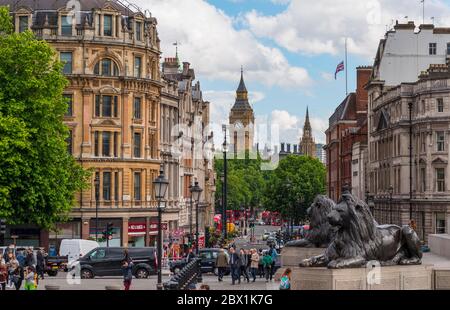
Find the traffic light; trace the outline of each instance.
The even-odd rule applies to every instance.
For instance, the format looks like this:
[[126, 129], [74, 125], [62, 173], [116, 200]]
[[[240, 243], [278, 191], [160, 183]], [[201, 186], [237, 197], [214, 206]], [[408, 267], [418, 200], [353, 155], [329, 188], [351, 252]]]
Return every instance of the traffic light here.
[[107, 225], [106, 234], [106, 236], [109, 240], [112, 239], [113, 231], [113, 223], [109, 222]]
[[2, 235], [6, 234], [6, 221], [2, 219], [0, 219], [0, 235]]

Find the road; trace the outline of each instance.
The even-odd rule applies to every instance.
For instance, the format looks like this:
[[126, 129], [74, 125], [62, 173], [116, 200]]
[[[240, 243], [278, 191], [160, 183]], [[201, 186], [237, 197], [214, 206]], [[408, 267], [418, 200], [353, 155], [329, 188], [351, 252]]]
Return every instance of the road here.
[[[105, 286], [117, 286], [123, 289], [123, 282], [122, 277], [104, 277], [92, 279], [72, 279], [71, 275], [61, 272], [55, 277], [47, 277], [39, 282], [38, 290], [45, 290], [47, 285], [59, 286], [60, 290], [105, 290]], [[203, 274], [203, 284], [208, 284], [212, 290], [269, 290], [278, 289], [278, 283], [274, 282], [266, 283], [265, 279], [258, 277], [255, 283], [240, 282], [241, 284], [232, 285], [230, 276], [224, 277], [224, 282], [218, 282], [217, 277], [212, 274]], [[265, 231], [274, 231], [279, 229], [279, 227], [265, 226], [255, 226], [255, 235], [257, 239], [257, 243], [250, 243], [250, 236], [235, 239], [235, 244], [238, 249], [243, 248], [267, 248], [266, 241], [262, 241], [262, 236]], [[134, 290], [156, 290], [157, 277], [154, 275], [146, 279], [133, 279], [131, 289]], [[169, 281], [169, 270], [163, 273], [163, 282]]]

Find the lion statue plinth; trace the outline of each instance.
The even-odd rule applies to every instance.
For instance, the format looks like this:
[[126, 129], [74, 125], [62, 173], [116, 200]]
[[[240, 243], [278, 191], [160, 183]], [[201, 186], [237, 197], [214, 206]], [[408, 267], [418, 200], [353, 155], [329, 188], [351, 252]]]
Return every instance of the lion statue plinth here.
[[417, 265], [421, 264], [422, 253], [420, 247], [420, 240], [414, 230], [408, 226], [400, 227], [396, 225], [378, 225], [374, 219], [366, 203], [354, 197], [348, 191], [343, 193], [341, 200], [328, 215], [328, 219], [330, 224], [337, 229], [335, 237], [326, 250], [324, 254], [304, 260], [300, 263], [300, 267], [327, 267], [333, 269], [365, 267], [369, 261], [378, 261], [382, 266], [399, 265]]
[[304, 239], [287, 242], [285, 247], [297, 247], [320, 248], [326, 248], [334, 238], [334, 232], [328, 220], [327, 216], [332, 210], [335, 204], [331, 199], [323, 195], [318, 195], [307, 211], [307, 213], [310, 219], [310, 229], [307, 231]]

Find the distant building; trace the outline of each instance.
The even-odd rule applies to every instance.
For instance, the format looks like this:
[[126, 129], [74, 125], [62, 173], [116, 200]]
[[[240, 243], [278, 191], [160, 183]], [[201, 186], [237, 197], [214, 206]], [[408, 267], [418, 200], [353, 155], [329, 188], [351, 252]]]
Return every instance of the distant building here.
[[229, 116], [230, 134], [235, 155], [244, 151], [252, 151], [254, 144], [254, 127], [255, 121], [254, 112], [248, 100], [248, 92], [244, 81], [243, 70], [241, 70], [241, 77], [239, 85], [236, 91], [236, 99]]
[[324, 148], [325, 145], [323, 144], [316, 144], [316, 157], [321, 163], [326, 164], [326, 152]]
[[[367, 92], [364, 88], [368, 81], [372, 70], [372, 67], [356, 67], [357, 79], [357, 87], [356, 91], [349, 94], [336, 109], [334, 113], [329, 120], [329, 127], [326, 131], [327, 141], [327, 145], [324, 147], [326, 151], [327, 179], [327, 188], [329, 197], [336, 201], [340, 200], [342, 187], [347, 184], [352, 186], [352, 158], [353, 146], [355, 142], [366, 143], [367, 139], [367, 106], [368, 98]], [[365, 197], [359, 197], [361, 200]]]
[[302, 155], [306, 155], [312, 157], [316, 157], [316, 146], [314, 138], [312, 135], [312, 130], [309, 118], [309, 110], [307, 107], [305, 122], [303, 130], [303, 135], [299, 145], [300, 149], [299, 150]]

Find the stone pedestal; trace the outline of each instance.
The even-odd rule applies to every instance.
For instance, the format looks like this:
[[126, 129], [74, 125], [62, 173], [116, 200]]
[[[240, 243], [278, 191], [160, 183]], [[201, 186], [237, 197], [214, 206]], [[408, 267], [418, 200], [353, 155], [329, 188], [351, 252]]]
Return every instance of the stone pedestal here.
[[433, 273], [432, 266], [426, 265], [419, 265], [417, 266], [397, 266], [376, 268], [372, 270], [364, 268], [346, 269], [308, 268], [304, 268], [296, 267], [292, 268], [291, 284], [292, 290], [430, 290], [434, 288]]
[[432, 234], [428, 236], [428, 244], [430, 248], [431, 252], [437, 255], [445, 257], [450, 259], [450, 235], [448, 234]]
[[450, 290], [450, 268], [435, 268], [433, 273], [434, 277], [434, 289], [437, 290]]
[[301, 261], [305, 259], [311, 258], [311, 257], [323, 254], [326, 248], [311, 248], [289, 247], [283, 247], [281, 254], [281, 267], [298, 267]]

